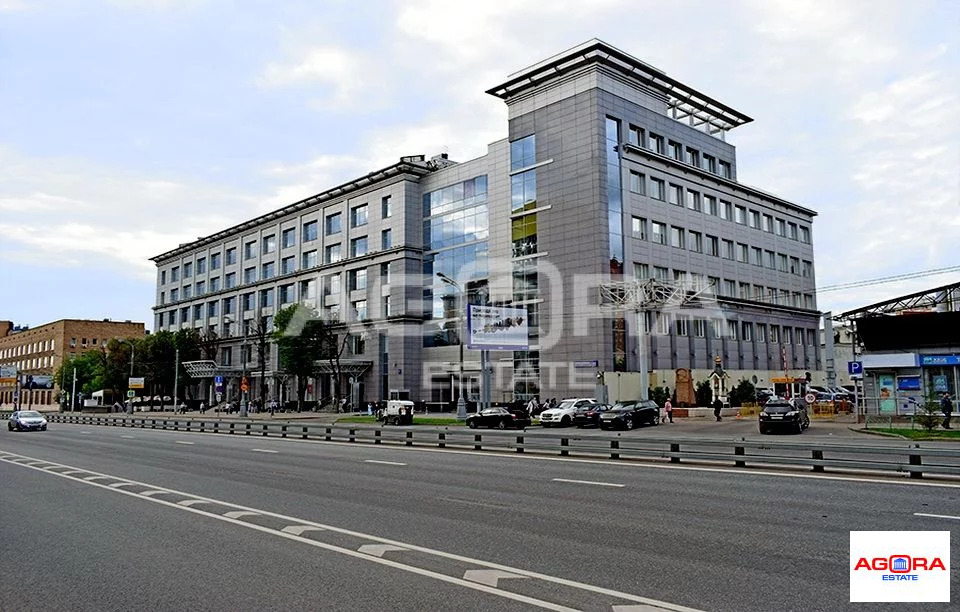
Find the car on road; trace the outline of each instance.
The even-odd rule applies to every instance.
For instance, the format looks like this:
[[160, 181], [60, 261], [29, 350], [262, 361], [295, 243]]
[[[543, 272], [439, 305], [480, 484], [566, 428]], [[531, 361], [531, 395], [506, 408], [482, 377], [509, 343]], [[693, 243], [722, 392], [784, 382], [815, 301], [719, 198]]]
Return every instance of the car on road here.
[[47, 428], [47, 421], [42, 414], [36, 411], [28, 410], [20, 410], [12, 413], [8, 420], [8, 431], [45, 431]]
[[608, 410], [611, 406], [606, 404], [594, 404], [579, 408], [573, 417], [573, 424], [580, 428], [592, 426], [599, 426], [600, 416], [604, 411]]
[[597, 403], [593, 398], [572, 398], [562, 400], [558, 406], [544, 411], [539, 416], [541, 425], [545, 427], [549, 427], [554, 425], [567, 426], [571, 425], [575, 414], [577, 413], [578, 409], [596, 405]]
[[652, 400], [639, 400], [633, 401], [618, 402], [600, 415], [599, 425], [601, 429], [622, 428], [629, 430], [642, 424], [658, 425], [660, 421], [660, 407]]
[[810, 421], [805, 403], [794, 400], [770, 400], [761, 410], [758, 417], [759, 433], [766, 434], [776, 430], [785, 430], [800, 434], [809, 426]]
[[524, 409], [496, 407], [492, 407], [483, 410], [478, 413], [474, 413], [467, 416], [466, 421], [467, 426], [472, 429], [479, 427], [496, 427], [500, 429], [515, 428], [519, 429], [530, 426], [532, 421]]

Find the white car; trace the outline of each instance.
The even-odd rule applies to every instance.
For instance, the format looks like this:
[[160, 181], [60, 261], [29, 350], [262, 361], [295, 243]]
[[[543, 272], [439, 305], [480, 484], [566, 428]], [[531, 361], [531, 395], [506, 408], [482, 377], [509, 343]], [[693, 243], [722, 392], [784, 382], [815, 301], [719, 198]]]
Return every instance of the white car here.
[[594, 405], [598, 402], [591, 398], [575, 398], [562, 400], [558, 406], [554, 408], [546, 410], [539, 415], [540, 422], [542, 426], [547, 427], [555, 425], [568, 426], [572, 424], [574, 414], [580, 409]]

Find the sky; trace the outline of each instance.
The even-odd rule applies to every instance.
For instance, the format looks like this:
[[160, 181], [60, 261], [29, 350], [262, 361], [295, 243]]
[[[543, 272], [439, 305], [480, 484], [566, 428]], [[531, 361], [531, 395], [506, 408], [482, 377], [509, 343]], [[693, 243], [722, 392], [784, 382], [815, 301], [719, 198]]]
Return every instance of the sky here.
[[[819, 288], [960, 265], [960, 0], [927, 1], [653, 0], [451, 1], [0, 0], [0, 318], [32, 326], [63, 318], [135, 320], [152, 327], [156, 272], [151, 257], [391, 164], [405, 155], [446, 153], [462, 162], [485, 154], [488, 143], [507, 137], [506, 105], [483, 92], [516, 71], [587, 40], [598, 37], [755, 119], [727, 134], [738, 150], [738, 179], [818, 212], [812, 228]], [[818, 294], [818, 307], [836, 313], [960, 280], [958, 270], [915, 279]]]

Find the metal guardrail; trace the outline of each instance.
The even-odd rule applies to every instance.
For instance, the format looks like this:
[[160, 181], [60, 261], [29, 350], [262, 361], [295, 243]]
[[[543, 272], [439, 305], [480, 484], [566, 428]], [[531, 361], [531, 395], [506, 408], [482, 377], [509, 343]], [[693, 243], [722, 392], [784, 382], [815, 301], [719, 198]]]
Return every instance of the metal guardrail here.
[[53, 414], [45, 416], [50, 422], [100, 426], [109, 426], [236, 435], [267, 436], [378, 445], [383, 444], [485, 451], [528, 452], [620, 460], [637, 459], [665, 459], [674, 464], [688, 461], [732, 464], [737, 467], [758, 466], [810, 466], [814, 472], [864, 470], [907, 473], [913, 478], [922, 478], [924, 474], [960, 477], [960, 448], [942, 448], [922, 447], [914, 442], [881, 446], [857, 444], [691, 437], [683, 438], [652, 436], [593, 436], [525, 430], [507, 431], [481, 431], [462, 428], [422, 427], [412, 428], [349, 424], [345, 425], [192, 418], [164, 418]]

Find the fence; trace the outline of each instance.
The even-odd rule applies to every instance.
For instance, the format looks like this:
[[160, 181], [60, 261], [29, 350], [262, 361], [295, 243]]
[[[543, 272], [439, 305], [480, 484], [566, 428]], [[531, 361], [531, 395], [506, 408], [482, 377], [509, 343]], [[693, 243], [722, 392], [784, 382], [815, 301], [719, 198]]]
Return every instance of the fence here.
[[664, 460], [672, 464], [690, 461], [727, 464], [738, 467], [757, 466], [793, 466], [810, 467], [814, 472], [866, 470], [909, 474], [911, 478], [921, 478], [926, 474], [960, 478], [960, 448], [937, 448], [904, 442], [892, 442], [884, 446], [859, 444], [715, 438], [618, 435], [614, 436], [586, 435], [520, 430], [513, 432], [498, 431], [480, 432], [463, 428], [418, 427], [408, 428], [355, 425], [324, 425], [301, 423], [175, 418], [153, 418], [55, 414], [47, 417], [50, 422], [252, 436], [266, 436], [377, 445], [383, 444], [499, 452], [532, 453], [624, 460]]

